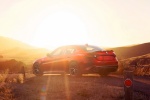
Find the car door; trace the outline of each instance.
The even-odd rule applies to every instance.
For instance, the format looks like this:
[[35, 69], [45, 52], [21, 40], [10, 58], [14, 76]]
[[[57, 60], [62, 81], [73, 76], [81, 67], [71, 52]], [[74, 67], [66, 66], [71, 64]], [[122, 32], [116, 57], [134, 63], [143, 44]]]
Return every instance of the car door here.
[[51, 53], [49, 57], [47, 57], [47, 59], [43, 62], [42, 66], [45, 72], [46, 71], [56, 71], [57, 70], [57, 66], [60, 59], [61, 54], [63, 49], [61, 48], [59, 48], [57, 49]]
[[54, 61], [55, 65], [55, 71], [64, 71], [65, 62], [64, 64], [65, 58], [65, 47], [64, 47], [62, 48], [61, 49], [61, 53], [57, 56], [55, 58], [55, 63]]
[[57, 62], [57, 66], [56, 66], [58, 71], [67, 71], [68, 63], [72, 58], [72, 56], [75, 50], [73, 47], [68, 47], [70, 46], [63, 48], [63, 52], [62, 52], [60, 57], [59, 57]]
[[71, 62], [69, 61], [74, 60], [74, 53], [76, 49], [73, 47], [68, 47], [66, 50], [65, 54], [66, 60], [65, 58], [66, 63]]

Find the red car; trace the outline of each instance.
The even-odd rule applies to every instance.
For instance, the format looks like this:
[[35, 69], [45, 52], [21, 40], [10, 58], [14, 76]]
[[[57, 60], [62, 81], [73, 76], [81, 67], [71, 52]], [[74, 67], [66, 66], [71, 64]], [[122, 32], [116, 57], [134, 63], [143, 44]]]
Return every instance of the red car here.
[[97, 73], [104, 76], [104, 75], [108, 75], [110, 72], [114, 72], [117, 70], [118, 66], [118, 61], [115, 54], [112, 50], [107, 51], [100, 48], [96, 46], [88, 45], [66, 45], [68, 46], [63, 46], [58, 48], [51, 53], [52, 54], [47, 54], [47, 57], [42, 58], [35, 61], [33, 65], [33, 72], [36, 76], [40, 76], [47, 72], [63, 72], [68, 73], [73, 76], [81, 76], [82, 74]]

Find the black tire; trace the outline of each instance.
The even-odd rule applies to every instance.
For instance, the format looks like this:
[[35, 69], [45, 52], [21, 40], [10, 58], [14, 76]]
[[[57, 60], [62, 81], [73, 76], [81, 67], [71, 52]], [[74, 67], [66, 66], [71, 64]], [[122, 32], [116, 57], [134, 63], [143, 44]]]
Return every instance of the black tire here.
[[33, 66], [33, 74], [35, 74], [37, 76], [43, 76], [43, 72], [40, 68], [40, 65], [37, 63], [36, 62]]
[[82, 76], [81, 71], [79, 68], [79, 66], [77, 62], [71, 62], [69, 65], [69, 73], [72, 77], [73, 76], [77, 77]]
[[60, 74], [63, 76], [66, 76], [66, 72], [64, 72]]

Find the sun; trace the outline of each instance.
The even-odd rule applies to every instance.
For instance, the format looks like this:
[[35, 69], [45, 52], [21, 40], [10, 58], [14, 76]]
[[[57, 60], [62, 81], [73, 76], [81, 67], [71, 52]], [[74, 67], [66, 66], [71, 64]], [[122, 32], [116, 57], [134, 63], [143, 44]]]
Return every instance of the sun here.
[[61, 45], [74, 44], [83, 44], [87, 43], [87, 31], [86, 26], [82, 19], [78, 16], [70, 12], [64, 12], [60, 11], [62, 12], [56, 12], [47, 16], [42, 19], [41, 18], [41, 23], [37, 26], [36, 31], [35, 31], [32, 43], [32, 45], [40, 47], [42, 47], [50, 49]]

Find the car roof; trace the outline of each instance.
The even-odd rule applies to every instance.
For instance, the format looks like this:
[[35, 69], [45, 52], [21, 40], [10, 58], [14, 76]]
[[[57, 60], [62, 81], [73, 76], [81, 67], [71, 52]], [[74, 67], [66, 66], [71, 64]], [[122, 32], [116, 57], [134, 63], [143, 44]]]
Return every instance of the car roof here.
[[[85, 48], [86, 45], [65, 45], [63, 46], [59, 46], [62, 47], [80, 47], [84, 46]], [[97, 46], [91, 45], [87, 45], [88, 46], [95, 47]]]
[[102, 50], [103, 50], [103, 49], [97, 46], [91, 45], [86, 45], [88, 44], [84, 45], [65, 45], [58, 48], [66, 48], [70, 47], [68, 48], [73, 47], [82, 48], [82, 49], [87, 47], [98, 48]]

